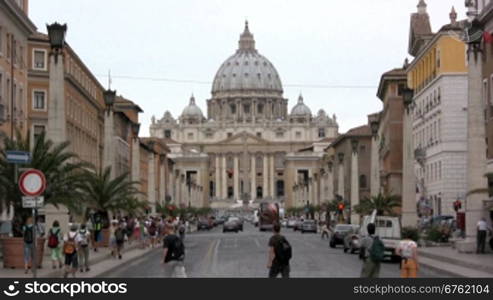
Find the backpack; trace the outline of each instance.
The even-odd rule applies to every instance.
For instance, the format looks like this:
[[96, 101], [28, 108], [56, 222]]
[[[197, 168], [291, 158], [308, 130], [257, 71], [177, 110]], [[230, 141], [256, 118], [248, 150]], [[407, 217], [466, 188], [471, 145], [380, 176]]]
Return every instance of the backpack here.
[[57, 248], [59, 244], [59, 240], [58, 235], [60, 231], [60, 229], [57, 230], [55, 234], [53, 231], [53, 230], [54, 229], [50, 230], [50, 234], [48, 240], [48, 247], [51, 248]]
[[77, 235], [76, 233], [71, 239], [70, 234], [70, 233], [67, 234], [68, 238], [67, 240], [64, 244], [63, 249], [64, 254], [69, 255], [73, 254], [76, 250], [75, 239]]
[[79, 230], [79, 234], [81, 237], [80, 241], [80, 245], [84, 247], [88, 246], [89, 243], [88, 238], [88, 231], [84, 229], [85, 230]]
[[124, 234], [122, 229], [120, 228], [118, 228], [115, 232], [115, 236], [116, 242], [120, 243], [124, 241]]
[[383, 261], [384, 257], [385, 247], [383, 243], [378, 236], [374, 236], [373, 241], [371, 248], [369, 250], [369, 258], [374, 262], [379, 262]]
[[24, 242], [29, 244], [33, 243], [34, 239], [33, 234], [33, 227], [26, 226], [24, 230]]
[[292, 248], [288, 241], [283, 237], [281, 237], [281, 238], [277, 243], [274, 248], [275, 254], [275, 258], [280, 264], [285, 265], [289, 264], [289, 262], [292, 256]]
[[175, 236], [175, 238], [173, 244], [174, 246], [171, 254], [171, 258], [174, 260], [178, 260], [180, 261], [184, 259], [185, 252], [185, 248], [183, 243], [181, 239]]

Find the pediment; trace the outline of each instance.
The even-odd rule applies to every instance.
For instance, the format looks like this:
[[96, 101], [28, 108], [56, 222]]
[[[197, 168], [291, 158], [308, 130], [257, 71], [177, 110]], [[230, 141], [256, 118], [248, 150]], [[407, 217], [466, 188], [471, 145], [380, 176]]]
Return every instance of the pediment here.
[[236, 145], [249, 144], [265, 144], [269, 143], [268, 141], [264, 139], [251, 134], [246, 132], [242, 132], [242, 133], [237, 134], [219, 142], [219, 143], [224, 144]]

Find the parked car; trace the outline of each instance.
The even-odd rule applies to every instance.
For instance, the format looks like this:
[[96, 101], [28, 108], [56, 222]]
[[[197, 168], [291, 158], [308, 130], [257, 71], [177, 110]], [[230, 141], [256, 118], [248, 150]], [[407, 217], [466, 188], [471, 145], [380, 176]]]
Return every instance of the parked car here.
[[330, 248], [335, 248], [336, 246], [341, 244], [344, 245], [344, 240], [347, 235], [356, 233], [359, 227], [358, 225], [344, 224], [338, 224], [334, 229], [334, 233], [331, 237], [329, 244]]
[[317, 233], [317, 225], [315, 220], [306, 220], [302, 223], [301, 228], [301, 233], [309, 232], [316, 233]]
[[207, 219], [200, 219], [198, 222], [197, 226], [197, 230], [208, 230], [212, 229], [213, 225], [211, 221]]
[[301, 230], [302, 225], [304, 221], [305, 220], [298, 219], [300, 220], [296, 220], [296, 222], [294, 226], [293, 225], [293, 229], [294, 231]]
[[240, 231], [240, 222], [239, 218], [235, 217], [230, 217], [223, 225], [223, 233], [233, 231], [237, 233]]
[[295, 224], [296, 226], [297, 221], [298, 220], [294, 218], [290, 218], [289, 220], [288, 218], [287, 224], [287, 228], [294, 228]]
[[360, 245], [359, 228], [356, 228], [353, 233], [348, 233], [344, 239], [344, 253], [347, 253], [348, 251], [352, 254], [360, 250]]

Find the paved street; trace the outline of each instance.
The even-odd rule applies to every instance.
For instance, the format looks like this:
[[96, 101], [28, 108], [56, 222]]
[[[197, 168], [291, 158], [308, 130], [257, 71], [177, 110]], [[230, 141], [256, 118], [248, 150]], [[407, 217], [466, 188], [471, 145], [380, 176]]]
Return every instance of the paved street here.
[[[238, 233], [222, 233], [221, 226], [208, 232], [201, 232], [188, 235], [185, 242], [187, 254], [186, 269], [189, 277], [266, 277], [267, 272], [266, 263], [267, 259], [266, 248], [271, 233], [260, 232], [251, 225], [245, 223], [245, 231]], [[291, 262], [291, 277], [359, 277], [361, 263], [356, 255], [344, 254], [340, 246], [336, 249], [330, 249], [327, 241], [322, 241], [319, 235], [295, 232], [290, 229], [283, 229], [283, 233], [293, 246], [293, 258]], [[162, 277], [162, 268], [160, 261], [162, 254], [161, 249], [156, 249], [145, 256], [129, 264], [124, 265], [107, 274], [108, 277]], [[383, 263], [381, 276], [386, 277], [399, 277], [399, 269], [397, 264], [389, 263]], [[443, 274], [439, 274], [422, 268], [420, 277], [448, 277]]]

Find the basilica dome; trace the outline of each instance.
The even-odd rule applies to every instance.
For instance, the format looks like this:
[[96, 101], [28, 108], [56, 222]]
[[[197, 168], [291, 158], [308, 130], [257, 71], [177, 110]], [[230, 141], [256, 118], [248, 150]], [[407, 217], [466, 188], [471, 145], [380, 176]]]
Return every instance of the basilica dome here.
[[305, 104], [304, 104], [302, 95], [300, 95], [298, 99], [298, 103], [292, 108], [291, 112], [291, 116], [294, 117], [298, 117], [303, 116], [303, 117], [307, 116], [311, 116], [312, 113], [311, 112], [310, 108]]
[[203, 117], [202, 110], [196, 105], [194, 96], [192, 95], [190, 99], [190, 101], [189, 105], [185, 107], [183, 111], [181, 116], [187, 118], [197, 118], [202, 119]]
[[227, 59], [221, 66], [217, 72], [213, 82], [212, 93], [214, 95], [223, 92], [242, 91], [249, 90], [273, 92], [277, 94], [282, 94], [282, 84], [277, 71], [271, 62], [259, 53], [255, 48], [255, 42], [253, 36], [249, 31], [248, 22], [246, 22], [244, 32], [240, 35], [239, 48], [236, 53]]

